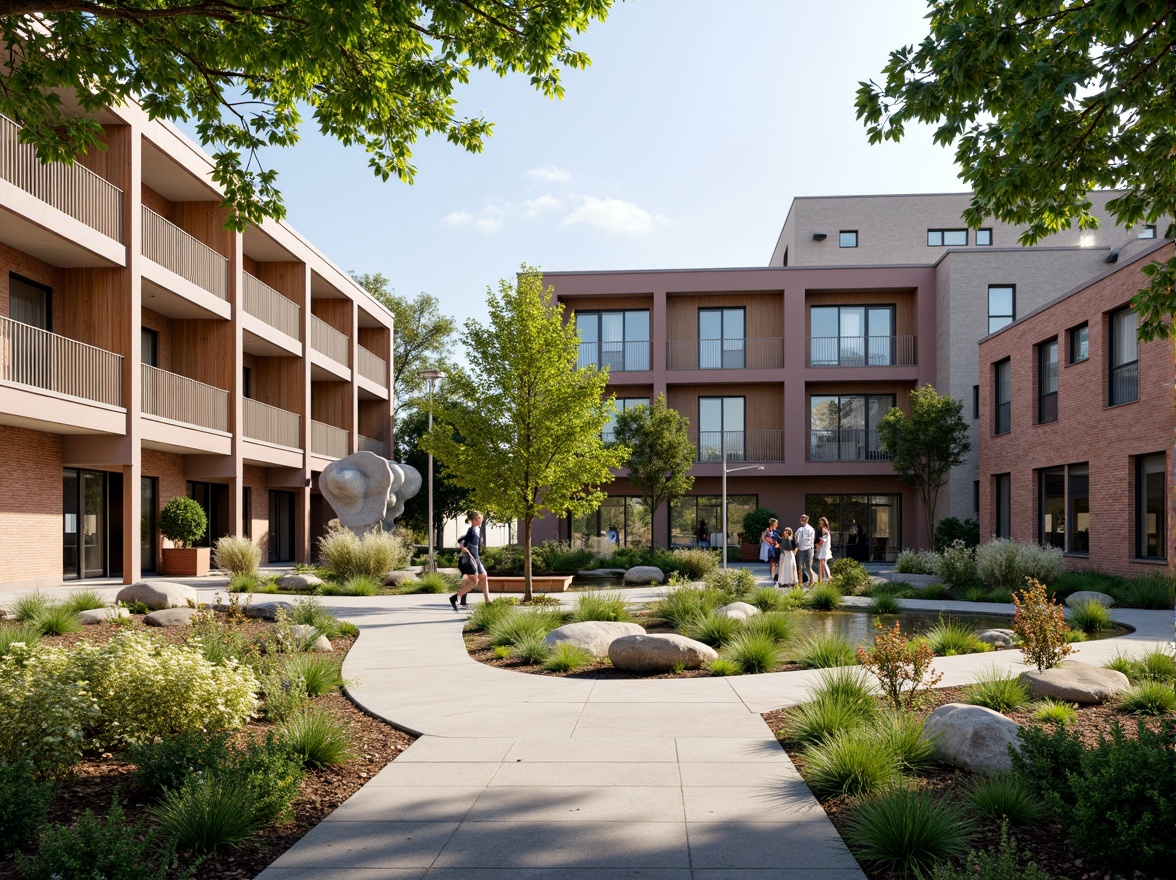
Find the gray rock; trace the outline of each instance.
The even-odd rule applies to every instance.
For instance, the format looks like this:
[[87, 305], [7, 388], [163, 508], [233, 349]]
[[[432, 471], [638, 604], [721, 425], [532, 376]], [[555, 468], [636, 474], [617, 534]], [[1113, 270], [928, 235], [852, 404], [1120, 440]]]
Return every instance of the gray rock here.
[[1014, 631], [1008, 629], [1002, 629], [998, 628], [984, 631], [977, 636], [978, 640], [983, 643], [999, 647], [1006, 647], [1012, 645], [1015, 637]]
[[718, 616], [730, 618], [738, 620], [744, 620], [760, 613], [757, 607], [748, 603], [740, 601], [736, 601], [715, 609], [714, 613]]
[[315, 575], [291, 573], [283, 576], [277, 581], [279, 588], [284, 590], [297, 591], [306, 590], [322, 586], [323, 581]]
[[1021, 680], [1029, 684], [1033, 696], [1038, 698], [1051, 697], [1069, 702], [1084, 704], [1099, 704], [1128, 688], [1131, 683], [1122, 672], [1076, 661], [1065, 661], [1061, 666], [1043, 671], [1029, 670], [1020, 675]]
[[144, 617], [144, 623], [150, 626], [161, 627], [168, 627], [191, 626], [195, 616], [200, 613], [198, 609], [186, 607], [182, 608], [169, 608], [151, 612]]
[[664, 584], [666, 580], [666, 576], [662, 570], [655, 566], [637, 566], [627, 570], [624, 575], [624, 584], [636, 585]]
[[553, 648], [556, 644], [567, 643], [579, 647], [595, 657], [608, 657], [610, 643], [617, 638], [624, 636], [645, 634], [645, 629], [639, 624], [628, 622], [585, 621], [565, 625], [549, 632], [545, 639], [546, 643]]
[[93, 625], [107, 622], [111, 620], [128, 618], [130, 614], [129, 610], [123, 607], [105, 607], [105, 608], [85, 610], [77, 613], [76, 618], [83, 625]]
[[935, 709], [924, 724], [923, 735], [934, 743], [939, 757], [946, 762], [972, 772], [994, 773], [1011, 769], [1009, 746], [1019, 748], [1017, 735], [1020, 725], [999, 713], [984, 707], [952, 702]]
[[293, 611], [295, 606], [290, 602], [283, 600], [273, 600], [265, 602], [248, 604], [243, 607], [243, 612], [246, 617], [254, 619], [275, 620], [277, 610], [281, 607], [289, 616]]
[[420, 567], [415, 569], [406, 569], [388, 572], [384, 575], [384, 585], [396, 587], [407, 581], [416, 579], [421, 573]]
[[1092, 601], [1097, 602], [1109, 608], [1115, 605], [1115, 601], [1113, 597], [1107, 594], [1096, 591], [1079, 591], [1070, 595], [1064, 600], [1066, 605], [1070, 607]]
[[695, 669], [717, 658], [717, 652], [709, 646], [684, 636], [671, 634], [621, 636], [609, 645], [608, 656], [613, 666], [620, 670], [638, 672], [668, 672], [680, 664], [684, 668]]
[[182, 583], [160, 580], [147, 580], [137, 582], [120, 590], [116, 597], [116, 602], [128, 604], [139, 601], [153, 611], [167, 608], [180, 608], [194, 606], [198, 603], [198, 595], [196, 590]]
[[883, 583], [897, 583], [902, 582], [918, 587], [941, 583], [942, 579], [937, 575], [926, 575], [902, 573], [895, 570], [883, 570], [871, 576], [871, 581], [876, 584]]
[[303, 643], [310, 642], [305, 650], [313, 652], [331, 652], [333, 647], [329, 639], [314, 627], [309, 625], [294, 625], [291, 630], [295, 639]]

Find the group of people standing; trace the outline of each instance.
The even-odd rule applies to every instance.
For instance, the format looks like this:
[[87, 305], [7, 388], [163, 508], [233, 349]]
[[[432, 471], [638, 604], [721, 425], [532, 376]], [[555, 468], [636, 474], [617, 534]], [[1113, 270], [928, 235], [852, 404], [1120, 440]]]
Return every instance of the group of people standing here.
[[831, 579], [828, 562], [832, 557], [829, 524], [825, 516], [819, 519], [819, 531], [809, 524], [809, 517], [802, 513], [799, 526], [794, 533], [791, 528], [780, 529], [777, 518], [770, 519], [767, 527], [761, 536], [760, 559], [769, 563], [772, 578], [779, 586], [808, 585]]

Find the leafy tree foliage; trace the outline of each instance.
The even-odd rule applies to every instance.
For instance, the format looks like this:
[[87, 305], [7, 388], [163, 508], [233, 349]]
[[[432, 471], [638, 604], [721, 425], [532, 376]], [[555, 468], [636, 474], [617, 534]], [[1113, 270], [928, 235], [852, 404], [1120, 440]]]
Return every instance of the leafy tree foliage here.
[[397, 294], [384, 274], [359, 274], [352, 272], [351, 277], [387, 309], [394, 317], [392, 365], [394, 386], [394, 417], [398, 416], [406, 404], [410, 405], [424, 394], [427, 382], [420, 374], [421, 370], [439, 368], [451, 372], [446, 366], [451, 354], [455, 322], [452, 317], [441, 314], [438, 299], [422, 291], [412, 299]]
[[932, 385], [924, 385], [911, 392], [909, 399], [910, 415], [895, 407], [890, 409], [879, 424], [878, 433], [881, 446], [890, 457], [902, 484], [915, 487], [926, 514], [928, 547], [933, 546], [934, 515], [939, 491], [946, 482], [950, 470], [963, 462], [963, 457], [971, 448], [967, 425], [962, 416], [962, 403], [948, 395], [939, 395]]
[[[988, 216], [1025, 227], [1020, 242], [1029, 245], [1076, 222], [1081, 229], [1097, 226], [1088, 192], [1100, 188], [1125, 190], [1106, 204], [1109, 211], [1123, 227], [1166, 221], [1165, 238], [1176, 237], [1176, 90], [1176, 7], [1168, 0], [932, 0], [929, 35], [917, 47], [905, 46], [891, 53], [883, 84], [861, 82], [855, 105], [872, 142], [902, 140], [909, 121], [935, 125], [935, 142], [955, 145], [960, 175], [976, 191], [963, 219], [978, 228]], [[1149, 264], [1150, 286], [1136, 296], [1141, 339], [1169, 335], [1175, 303], [1176, 259]]]
[[471, 152], [479, 152], [493, 125], [483, 117], [459, 118], [453, 91], [478, 69], [527, 75], [534, 89], [551, 98], [562, 97], [561, 68], [581, 69], [591, 62], [571, 45], [573, 35], [606, 16], [613, 0], [361, 0], [0, 0], [0, 112], [23, 124], [22, 138], [46, 161], [69, 161], [100, 144], [101, 128], [94, 119], [71, 113], [73, 102], [88, 114], [135, 97], [151, 117], [194, 121], [201, 140], [215, 148], [214, 180], [223, 187], [234, 228], [284, 214], [274, 171], [261, 168], [257, 152], [265, 147], [294, 145], [307, 107], [318, 129], [347, 145], [362, 144], [377, 177], [413, 181], [412, 146], [420, 135], [436, 134]]
[[[427, 535], [428, 523], [428, 499], [427, 490], [428, 468], [428, 452], [419, 444], [427, 432], [428, 412], [424, 409], [410, 411], [397, 421], [396, 440], [396, 460], [410, 465], [418, 470], [426, 482], [418, 494], [406, 502], [404, 512], [398, 523], [402, 523], [417, 533]], [[452, 476], [442, 463], [434, 460], [434, 521], [432, 527], [438, 537], [437, 545], [441, 546], [441, 528], [446, 519], [454, 519], [463, 515], [473, 504], [471, 492], [455, 482]], [[460, 436], [453, 439], [460, 441]]]
[[662, 503], [672, 503], [689, 492], [695, 481], [689, 472], [695, 460], [696, 450], [688, 435], [689, 420], [677, 411], [667, 407], [665, 394], [659, 394], [651, 407], [639, 406], [617, 413], [614, 432], [615, 442], [629, 449], [629, 455], [623, 466], [628, 468], [630, 482], [640, 494], [652, 516]]
[[614, 479], [610, 470], [623, 464], [629, 450], [620, 444], [605, 444], [600, 437], [609, 416], [611, 399], [604, 396], [608, 375], [593, 366], [577, 369], [579, 337], [573, 322], [563, 322], [563, 305], [552, 305], [550, 288], [545, 290], [538, 270], [524, 266], [515, 283], [501, 280], [497, 295], [488, 290], [489, 326], [470, 320], [464, 325], [471, 367], [447, 377], [447, 398], [434, 400], [434, 429], [421, 444], [445, 465], [455, 482], [472, 490], [475, 504], [491, 512], [498, 520], [521, 519], [526, 600], [532, 597], [531, 533], [534, 520], [545, 510], [558, 515], [584, 512], [598, 506], [605, 497], [599, 486]]

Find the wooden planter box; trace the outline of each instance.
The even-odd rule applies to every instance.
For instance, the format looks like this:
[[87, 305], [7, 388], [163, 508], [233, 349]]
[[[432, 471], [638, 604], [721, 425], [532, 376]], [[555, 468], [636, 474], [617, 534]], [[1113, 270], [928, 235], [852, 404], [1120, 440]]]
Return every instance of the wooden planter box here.
[[[572, 582], [574, 576], [532, 576], [532, 589], [534, 593], [565, 592]], [[500, 577], [490, 576], [488, 580], [488, 587], [490, 592], [499, 593], [523, 593], [525, 580], [523, 577]]]
[[162, 552], [162, 575], [173, 577], [202, 577], [208, 575], [210, 570], [210, 548], [164, 548]]

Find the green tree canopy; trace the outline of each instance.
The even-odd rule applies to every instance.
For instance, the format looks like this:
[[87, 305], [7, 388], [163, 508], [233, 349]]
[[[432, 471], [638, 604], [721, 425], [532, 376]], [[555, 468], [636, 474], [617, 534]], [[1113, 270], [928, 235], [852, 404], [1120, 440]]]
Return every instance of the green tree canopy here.
[[[405, 463], [417, 469], [425, 481], [417, 495], [407, 500], [400, 522], [418, 533], [427, 535], [428, 524], [428, 453], [419, 445], [427, 432], [428, 412], [422, 408], [408, 412], [398, 420], [395, 440], [397, 461]], [[441, 529], [446, 519], [455, 519], [463, 515], [473, 504], [471, 491], [457, 484], [443, 464], [434, 460], [434, 521], [432, 526], [437, 546], [441, 546]]]
[[491, 512], [500, 521], [521, 519], [526, 599], [531, 597], [531, 537], [533, 521], [544, 511], [559, 515], [584, 512], [598, 506], [605, 496], [599, 487], [613, 479], [611, 469], [621, 466], [629, 451], [619, 444], [605, 445], [600, 435], [610, 415], [611, 399], [604, 396], [608, 375], [593, 366], [577, 369], [579, 338], [574, 323], [563, 322], [563, 305], [552, 305], [551, 289], [544, 290], [539, 270], [524, 266], [515, 283], [501, 280], [497, 295], [488, 290], [489, 325], [467, 320], [465, 330], [471, 367], [447, 377], [447, 397], [434, 400], [434, 429], [421, 444], [445, 465], [455, 482], [472, 490], [475, 504]]
[[[1165, 238], [1176, 237], [1176, 54], [1176, 6], [1169, 0], [932, 0], [929, 34], [918, 47], [906, 46], [891, 53], [883, 84], [861, 82], [856, 103], [872, 142], [902, 140], [909, 121], [935, 125], [935, 142], [954, 146], [961, 177], [975, 190], [964, 220], [979, 228], [987, 217], [1026, 227], [1020, 241], [1027, 246], [1076, 222], [1083, 229], [1097, 226], [1088, 194], [1093, 189], [1120, 189], [1125, 191], [1108, 202], [1107, 209], [1123, 227], [1166, 220]], [[1151, 284], [1135, 298], [1142, 339], [1170, 334], [1175, 301], [1176, 260], [1148, 265]]]
[[448, 367], [455, 328], [454, 318], [441, 314], [438, 299], [423, 291], [412, 299], [397, 294], [384, 274], [359, 274], [351, 272], [351, 277], [387, 309], [394, 317], [392, 365], [394, 388], [393, 415], [398, 417], [403, 407], [424, 395], [427, 380], [419, 376], [422, 370], [439, 368], [452, 373], [452, 368]]
[[[689, 472], [696, 458], [696, 448], [688, 436], [689, 420], [677, 411], [669, 408], [664, 394], [659, 394], [650, 407], [639, 406], [617, 413], [614, 434], [615, 442], [629, 449], [629, 455], [623, 466], [628, 468], [630, 482], [640, 494], [652, 516], [663, 502], [673, 503], [693, 488], [694, 478]], [[655, 543], [651, 530], [651, 543]]]
[[967, 425], [962, 416], [963, 404], [949, 395], [939, 395], [932, 385], [924, 385], [913, 390], [909, 397], [910, 415], [895, 407], [891, 408], [878, 425], [878, 435], [881, 446], [890, 457], [902, 484], [915, 488], [926, 514], [927, 548], [933, 547], [934, 520], [939, 490], [946, 484], [950, 469], [961, 464], [964, 456], [971, 448]]
[[259, 165], [258, 150], [297, 143], [303, 114], [308, 107], [317, 127], [346, 145], [363, 145], [376, 176], [413, 181], [412, 146], [420, 135], [436, 134], [471, 152], [480, 151], [493, 126], [486, 118], [458, 116], [454, 91], [476, 69], [528, 75], [533, 88], [551, 98], [562, 97], [561, 68], [586, 68], [590, 59], [571, 45], [573, 36], [607, 15], [611, 0], [259, 0], [0, 0], [0, 111], [24, 126], [21, 137], [46, 161], [69, 161], [100, 144], [101, 128], [94, 119], [75, 115], [71, 103], [89, 113], [136, 98], [151, 117], [193, 122], [202, 141], [214, 149], [214, 180], [223, 187], [234, 228], [285, 214], [274, 172]]

